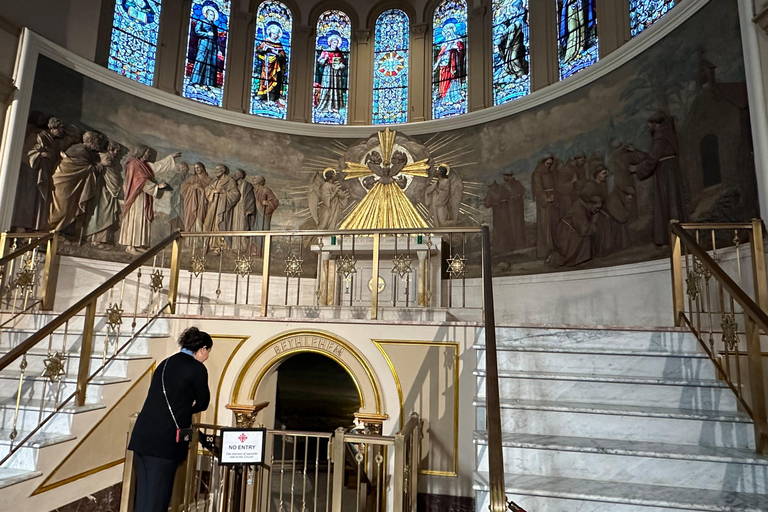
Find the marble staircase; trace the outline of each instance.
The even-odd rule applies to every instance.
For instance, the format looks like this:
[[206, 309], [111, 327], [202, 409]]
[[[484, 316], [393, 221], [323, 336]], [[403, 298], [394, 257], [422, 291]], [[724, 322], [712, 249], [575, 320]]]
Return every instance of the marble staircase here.
[[[0, 467], [0, 489], [28, 481], [53, 468], [45, 453], [45, 449], [76, 440], [79, 434], [87, 433], [129, 389], [133, 379], [147, 369], [154, 359], [150, 355], [150, 344], [155, 340], [165, 342], [169, 329], [168, 320], [160, 318], [154, 321], [93, 379], [87, 390], [86, 403], [82, 406], [76, 406], [73, 401], [62, 408], [18, 451]], [[65, 398], [75, 392], [84, 318], [76, 315], [65, 329], [59, 329], [43, 342], [28, 352], [16, 427], [18, 431], [16, 442], [23, 440], [55, 407], [56, 397]], [[0, 460], [16, 445], [11, 440], [20, 373], [20, 358], [0, 373]], [[55, 315], [35, 314], [21, 316], [0, 331], [0, 357], [54, 318]], [[42, 375], [49, 352], [65, 353], [65, 373], [60, 382], [53, 383]], [[97, 319], [96, 334], [90, 366], [92, 373], [102, 365], [105, 343], [105, 322]], [[119, 337], [120, 346], [131, 340], [130, 324]], [[107, 347], [108, 353], [114, 352], [116, 336], [111, 335]], [[146, 320], [139, 319], [135, 330], [140, 329]]]
[[[768, 512], [768, 459], [755, 453], [753, 425], [749, 417], [739, 410], [735, 396], [725, 383], [717, 379], [715, 369], [693, 335], [683, 331], [636, 331], [516, 328], [497, 328], [497, 337], [506, 491], [527, 512], [642, 512], [678, 510]], [[488, 510], [488, 463], [485, 424], [485, 357], [484, 334], [481, 330], [475, 345], [477, 352], [477, 429], [474, 434], [477, 462], [474, 485], [477, 511]]]

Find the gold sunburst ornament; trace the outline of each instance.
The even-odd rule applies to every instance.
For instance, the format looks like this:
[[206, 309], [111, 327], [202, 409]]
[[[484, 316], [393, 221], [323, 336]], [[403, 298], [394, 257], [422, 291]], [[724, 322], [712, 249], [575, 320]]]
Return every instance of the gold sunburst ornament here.
[[190, 266], [191, 271], [196, 278], [205, 272], [205, 256], [193, 256], [191, 260], [191, 268]]
[[699, 287], [699, 278], [698, 274], [694, 271], [689, 271], [686, 278], [686, 282], [687, 294], [692, 301], [696, 300], [700, 292]]
[[457, 254], [447, 259], [448, 265], [448, 270], [453, 278], [464, 276], [466, 272], [466, 263], [467, 259], [461, 255]]
[[724, 315], [721, 323], [722, 333], [723, 331], [722, 338], [724, 343], [730, 350], [734, 350], [738, 346], [739, 338], [737, 331], [738, 327], [737, 321], [736, 323], [734, 316], [730, 315]]
[[152, 292], [157, 293], [163, 289], [163, 273], [159, 269], [155, 269], [150, 276], [150, 288]]
[[240, 254], [237, 258], [235, 262], [235, 273], [241, 277], [246, 277], [252, 273], [252, 261], [251, 257], [244, 254]]
[[400, 254], [394, 258], [393, 262], [392, 273], [398, 275], [402, 279], [403, 279], [412, 272], [411, 264], [413, 260], [409, 257], [403, 254]]
[[51, 383], [55, 383], [56, 381], [60, 381], [65, 374], [65, 364], [66, 358], [58, 352], [53, 353], [55, 354], [49, 354], [47, 358], [44, 361], [45, 368], [41, 376], [49, 379]]
[[294, 254], [290, 254], [285, 261], [285, 273], [287, 277], [296, 278], [301, 276], [303, 272], [302, 264], [303, 260], [298, 258], [298, 256]]
[[106, 310], [107, 316], [107, 323], [110, 328], [114, 330], [122, 324], [122, 316], [124, 311], [118, 303], [114, 303]]
[[30, 291], [34, 286], [35, 277], [37, 268], [37, 262], [35, 257], [30, 257], [22, 264], [23, 268], [17, 273], [15, 286], [23, 292]]

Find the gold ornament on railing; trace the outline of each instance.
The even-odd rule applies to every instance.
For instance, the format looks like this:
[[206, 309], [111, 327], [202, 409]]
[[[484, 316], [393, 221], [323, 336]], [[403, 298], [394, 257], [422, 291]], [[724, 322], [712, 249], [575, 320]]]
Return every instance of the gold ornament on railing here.
[[303, 260], [298, 258], [295, 254], [290, 254], [285, 261], [285, 273], [287, 277], [296, 278], [301, 276], [303, 272], [302, 264]]
[[23, 293], [31, 290], [34, 286], [35, 277], [37, 268], [37, 260], [33, 257], [29, 257], [23, 264], [23, 268], [17, 273], [15, 285]]
[[447, 259], [448, 265], [449, 265], [448, 270], [452, 277], [463, 277], [466, 273], [466, 263], [467, 259], [462, 255], [457, 254]]
[[392, 269], [392, 273], [398, 275], [402, 280], [413, 271], [411, 266], [413, 259], [403, 254], [400, 254], [395, 257], [392, 262], [393, 266]]
[[47, 358], [44, 361], [45, 368], [40, 377], [48, 378], [52, 384], [61, 380], [66, 373], [65, 368], [65, 364], [66, 358], [58, 352], [53, 353], [55, 354], [49, 354]]
[[107, 324], [112, 330], [116, 330], [118, 326], [122, 325], [122, 316], [124, 311], [117, 302], [106, 309], [107, 317]]
[[689, 297], [692, 301], [696, 300], [700, 292], [699, 287], [699, 275], [694, 271], [692, 270], [688, 272], [686, 279], [686, 292]]
[[337, 260], [337, 270], [339, 274], [343, 276], [345, 280], [348, 280], [352, 274], [356, 274], [356, 265], [357, 261], [355, 257], [350, 255], [342, 255]]
[[246, 277], [252, 273], [252, 259], [249, 255], [243, 254], [239, 254], [235, 261], [235, 267], [234, 272], [242, 278]]
[[722, 337], [723, 341], [729, 350], [734, 350], [738, 346], [739, 340], [738, 331], [737, 333], [738, 325], [733, 315], [724, 315], [721, 323], [722, 333], [723, 331]]
[[190, 269], [194, 277], [198, 277], [205, 272], [205, 256], [193, 256], [191, 260]]
[[150, 288], [152, 292], [157, 293], [163, 289], [163, 279], [164, 277], [162, 272], [158, 268], [151, 273], [150, 279]]

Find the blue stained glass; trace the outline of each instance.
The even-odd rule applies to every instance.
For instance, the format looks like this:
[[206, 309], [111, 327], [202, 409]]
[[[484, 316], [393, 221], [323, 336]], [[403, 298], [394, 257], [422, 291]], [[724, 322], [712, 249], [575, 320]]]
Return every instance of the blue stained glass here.
[[674, 0], [630, 0], [630, 14], [631, 36], [634, 37], [657, 21], [670, 10], [674, 5]]
[[222, 0], [192, 0], [192, 4], [185, 70], [184, 75], [183, 96], [201, 102], [216, 106], [222, 106], [225, 75], [226, 57], [228, 41], [230, 9], [230, 2]]
[[596, 0], [557, 0], [558, 24], [558, 50], [560, 74], [561, 80], [596, 63], [599, 59], [598, 46], [596, 7]]
[[329, 10], [320, 15], [317, 22], [317, 31], [314, 80], [313, 89], [313, 122], [324, 124], [347, 124], [348, 102], [348, 86], [351, 25], [349, 17], [340, 10]]
[[408, 106], [409, 37], [409, 19], [406, 13], [398, 9], [390, 9], [382, 13], [377, 19], [375, 27], [374, 51], [373, 88], [373, 124], [380, 124], [403, 123], [407, 122]]
[[287, 109], [292, 26], [292, 14], [287, 6], [276, 0], [268, 0], [259, 5], [257, 12], [253, 67], [251, 89], [251, 113], [271, 118], [286, 119]]
[[467, 31], [467, 5], [466, 0], [444, 0], [436, 9], [433, 16], [433, 55], [432, 100], [432, 118], [437, 119], [467, 113], [467, 66], [466, 53]]
[[153, 85], [161, 7], [161, 0], [116, 0], [113, 21], [108, 68], [132, 79], [147, 85]]
[[494, 105], [498, 105], [526, 95], [530, 92], [529, 35], [528, 0], [493, 0], [493, 83]]

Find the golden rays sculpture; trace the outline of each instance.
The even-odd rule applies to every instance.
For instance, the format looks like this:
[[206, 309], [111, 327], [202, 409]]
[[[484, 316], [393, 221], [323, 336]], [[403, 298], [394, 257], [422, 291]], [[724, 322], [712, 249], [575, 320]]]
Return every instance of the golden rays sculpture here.
[[379, 147], [367, 153], [363, 163], [346, 162], [345, 180], [374, 176], [375, 184], [342, 222], [340, 229], [401, 229], [428, 228], [427, 223], [405, 194], [403, 190], [407, 176], [427, 178], [430, 166], [427, 159], [409, 162], [409, 155], [395, 147], [396, 131], [387, 128], [378, 133]]

